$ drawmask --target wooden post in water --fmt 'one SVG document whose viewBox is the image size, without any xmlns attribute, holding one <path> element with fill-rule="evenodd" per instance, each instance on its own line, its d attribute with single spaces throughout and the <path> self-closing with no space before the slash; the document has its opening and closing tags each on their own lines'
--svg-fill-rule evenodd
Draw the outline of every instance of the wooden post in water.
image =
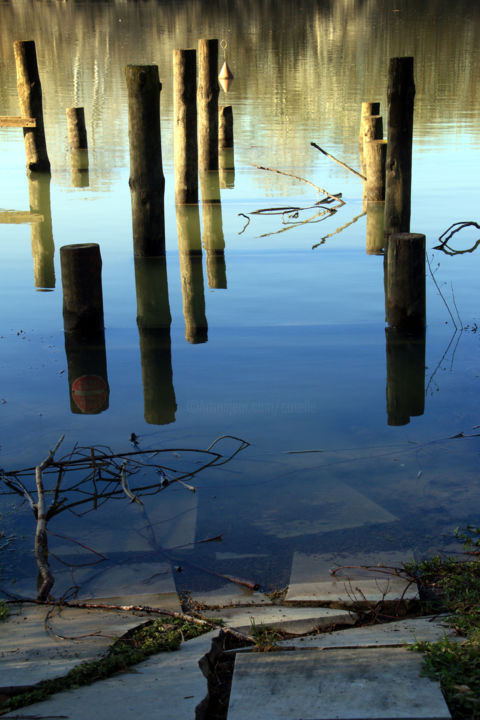
<svg viewBox="0 0 480 720">
<path fill-rule="evenodd" d="M 219 155 L 218 159 L 220 188 L 233 188 L 235 180 L 234 157 L 233 111 L 231 106 L 220 106 L 218 117 L 219 121 L 218 130 L 218 139 Z"/>
<path fill-rule="evenodd" d="M 387 246 L 386 273 L 386 307 L 387 321 L 390 326 L 408 332 L 419 332 L 425 327 L 426 321 L 425 255 L 425 234 L 399 233 L 389 236 Z"/>
<path fill-rule="evenodd" d="M 376 116 L 380 114 L 380 102 L 373 102 L 368 101 L 362 102 L 361 109 L 361 114 L 359 134 L 358 143 L 359 141 L 359 147 L 360 165 L 362 174 L 365 174 L 364 169 L 364 150 L 363 146 L 364 142 L 365 128 L 366 119 L 371 116 Z"/>
<path fill-rule="evenodd" d="M 200 39 L 198 45 L 198 69 L 199 73 L 197 93 L 198 104 L 199 156 L 199 171 L 218 171 L 218 97 L 219 93 L 218 76 L 218 39 Z"/>
<path fill-rule="evenodd" d="M 63 306 L 64 328 L 66 332 L 77 332 L 86 337 L 95 335 L 104 330 L 102 285 L 101 278 L 102 263 L 99 245 L 94 243 L 63 245 L 60 249 L 60 254 L 63 294 Z"/>
<path fill-rule="evenodd" d="M 386 166 L 385 233 L 387 238 L 394 233 L 409 232 L 410 228 L 412 152 L 414 100 L 415 93 L 414 76 L 414 61 L 413 57 L 390 58 L 388 84 L 388 127 L 387 134 L 388 140 Z"/>
<path fill-rule="evenodd" d="M 35 119 L 35 127 L 23 127 L 27 167 L 27 172 L 45 172 L 50 173 L 50 163 L 47 152 L 44 127 L 43 114 L 42 91 L 38 69 L 35 45 L 34 41 L 14 41 L 14 48 L 17 76 L 17 86 L 21 113 L 23 117 Z"/>
<path fill-rule="evenodd" d="M 364 145 L 366 174 L 367 180 L 365 184 L 365 195 L 367 202 L 384 202 L 385 198 L 385 170 L 386 164 L 387 142 L 381 139 L 376 140 L 367 140 Z"/>
<path fill-rule="evenodd" d="M 157 66 L 139 66 L 127 65 L 126 70 L 130 159 L 130 175 L 129 184 L 131 192 L 134 255 L 138 257 L 153 257 L 165 254 L 164 189 L 165 185 L 162 162 L 160 127 L 160 94 L 161 88 Z"/>
<path fill-rule="evenodd" d="M 89 185 L 88 169 L 89 165 L 88 156 L 88 147 L 87 134 L 85 122 L 85 115 L 83 107 L 72 107 L 66 109 L 67 126 L 70 151 L 70 155 L 72 182 L 73 187 L 85 187 Z"/>
<path fill-rule="evenodd" d="M 175 204 L 181 204 L 198 203 L 198 156 L 197 123 L 196 76 L 196 49 L 174 49 L 173 54 L 174 115 L 174 161 L 175 183 Z"/>
</svg>

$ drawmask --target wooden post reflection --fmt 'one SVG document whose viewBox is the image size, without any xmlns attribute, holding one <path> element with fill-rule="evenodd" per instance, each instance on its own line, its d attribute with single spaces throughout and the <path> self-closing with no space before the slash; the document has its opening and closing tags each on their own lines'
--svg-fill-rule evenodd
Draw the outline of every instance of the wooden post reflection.
<svg viewBox="0 0 480 720">
<path fill-rule="evenodd" d="M 195 344 L 207 342 L 208 338 L 208 326 L 205 311 L 204 282 L 202 260 L 201 236 L 199 210 L 197 205 L 185 206 L 176 205 L 177 219 L 177 230 L 178 240 L 185 329 L 185 337 L 188 342 Z"/>
<path fill-rule="evenodd" d="M 68 368 L 68 377 L 70 396 L 70 404 L 71 412 L 75 414 L 98 414 L 109 408 L 109 391 L 104 329 L 102 329 L 87 337 L 81 332 L 65 332 L 65 346 Z"/>
<path fill-rule="evenodd" d="M 368 202 L 366 210 L 367 214 L 366 227 L 366 253 L 378 255 L 382 253 L 384 246 L 384 202 Z"/>
<path fill-rule="evenodd" d="M 49 173 L 31 173 L 28 177 L 30 212 L 42 217 L 42 220 L 31 223 L 31 242 L 34 271 L 34 285 L 39 290 L 55 289 L 54 248 L 50 195 L 50 186 L 51 178 Z"/>
<path fill-rule="evenodd" d="M 234 155 L 233 115 L 233 111 L 231 106 L 220 106 L 219 111 L 218 142 L 218 150 L 219 176 L 220 188 L 224 189 L 233 188 L 235 180 Z"/>
<path fill-rule="evenodd" d="M 139 332 L 144 400 L 144 416 L 147 423 L 158 425 L 162 425 L 174 422 L 177 407 L 173 381 L 170 332 L 171 318 L 169 305 L 166 263 L 165 257 L 149 258 L 137 258 L 135 260 L 135 274 L 137 305 L 137 324 Z"/>
<path fill-rule="evenodd" d="M 393 426 L 404 425 L 410 423 L 410 417 L 423 415 L 424 411 L 425 383 L 425 330 L 412 334 L 393 328 L 386 328 L 387 389 L 386 390 L 388 425 Z"/>
<path fill-rule="evenodd" d="M 224 252 L 225 248 L 220 193 L 219 176 L 218 172 L 201 173 L 200 180 L 202 200 L 203 244 L 207 257 L 207 270 L 208 286 L 213 289 L 227 289 L 225 256 Z"/>
</svg>

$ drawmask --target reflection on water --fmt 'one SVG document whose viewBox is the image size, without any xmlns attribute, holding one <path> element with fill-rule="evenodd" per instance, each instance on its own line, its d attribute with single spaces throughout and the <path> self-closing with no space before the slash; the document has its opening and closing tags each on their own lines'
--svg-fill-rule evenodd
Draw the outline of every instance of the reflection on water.
<svg viewBox="0 0 480 720">
<path fill-rule="evenodd" d="M 203 237 L 203 246 L 206 252 L 208 285 L 211 289 L 227 289 L 225 254 L 225 243 L 223 229 L 222 211 L 220 199 L 220 181 L 218 172 L 213 171 L 200 174 L 200 182 L 202 202 Z"/>
<path fill-rule="evenodd" d="M 410 423 L 410 417 L 423 415 L 425 402 L 425 332 L 412 336 L 393 328 L 386 328 L 387 392 L 387 412 L 389 425 L 404 425 Z"/>
<path fill-rule="evenodd" d="M 202 259 L 202 250 L 199 211 L 198 206 L 178 206 L 176 207 L 178 243 L 185 330 L 185 337 L 188 342 L 193 344 L 207 342 L 208 336 L 208 327 L 205 309 L 204 282 Z"/>
<path fill-rule="evenodd" d="M 54 252 L 54 246 L 50 197 L 50 185 L 51 179 L 49 174 L 37 174 L 30 174 L 28 180 L 30 211 L 42 217 L 42 221 L 31 222 L 31 242 L 34 267 L 34 283 L 36 288 L 40 290 L 55 288 Z"/>
<path fill-rule="evenodd" d="M 72 413 L 95 414 L 105 411 L 109 406 L 109 389 L 107 371 L 107 364 L 104 332 L 100 331 L 96 336 L 86 338 L 81 332 L 65 332 L 65 349 L 68 367 L 68 381 L 70 392 L 70 407 Z"/>
</svg>

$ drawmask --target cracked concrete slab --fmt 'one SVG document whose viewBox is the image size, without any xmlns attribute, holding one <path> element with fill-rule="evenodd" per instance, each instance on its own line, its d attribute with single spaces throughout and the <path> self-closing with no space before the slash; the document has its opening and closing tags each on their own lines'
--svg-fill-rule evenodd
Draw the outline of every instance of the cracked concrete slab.
<svg viewBox="0 0 480 720">
<path fill-rule="evenodd" d="M 272 601 L 266 595 L 232 583 L 229 583 L 215 590 L 204 592 L 193 592 L 190 594 L 191 600 L 207 607 L 212 607 L 260 605 L 272 605 Z"/>
<path fill-rule="evenodd" d="M 228 608 L 221 610 L 204 612 L 207 617 L 221 617 L 226 625 L 242 633 L 252 633 L 252 620 L 258 625 L 262 624 L 266 627 L 273 628 L 296 634 L 300 634 L 312 632 L 317 628 L 324 629 L 337 625 L 352 625 L 356 620 L 356 614 L 348 611 L 326 608 L 291 608 L 279 606 L 248 608 Z"/>
<path fill-rule="evenodd" d="M 97 682 L 91 685 L 58 693 L 45 701 L 22 708 L 22 715 L 30 716 L 53 717 L 65 716 L 72 720 L 84 720 L 93 713 L 95 720 L 148 720 L 173 720 L 192 720 L 195 716 L 195 709 L 207 695 L 207 682 L 198 665 L 200 659 L 210 650 L 212 639 L 218 635 L 218 629 L 207 634 L 183 643 L 178 651 L 161 653 L 150 658 L 128 671 Z M 18 718 L 18 712 L 11 713 Z"/>
<path fill-rule="evenodd" d="M 421 675 L 422 657 L 418 654 L 397 648 L 369 649 L 339 649 L 260 654 L 237 654 L 236 659 L 227 720 L 243 720 L 254 715 L 256 720 L 359 720 L 446 720 L 451 717 L 438 684 Z"/>
</svg>

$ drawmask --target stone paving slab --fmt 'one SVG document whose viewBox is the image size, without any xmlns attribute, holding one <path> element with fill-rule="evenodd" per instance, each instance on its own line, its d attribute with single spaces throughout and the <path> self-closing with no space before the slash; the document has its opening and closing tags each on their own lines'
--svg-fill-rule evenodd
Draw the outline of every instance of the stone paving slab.
<svg viewBox="0 0 480 720">
<path fill-rule="evenodd" d="M 81 688 L 58 693 L 45 701 L 28 706 L 3 717 L 36 716 L 44 718 L 65 717 L 71 720 L 84 720 L 91 717 L 97 720 L 180 720 L 194 720 L 196 708 L 207 694 L 207 682 L 198 665 L 199 660 L 210 650 L 212 639 L 219 634 L 217 629 L 207 634 L 183 643 L 179 651 L 160 653 L 139 664 L 129 672 L 122 673 Z"/>
<path fill-rule="evenodd" d="M 296 638 L 288 639 L 278 642 L 279 646 L 294 647 L 298 649 L 317 648 L 338 648 L 347 646 L 368 647 L 396 646 L 414 643 L 418 640 L 434 642 L 447 636 L 451 641 L 462 641 L 461 637 L 457 635 L 453 629 L 446 624 L 443 617 L 435 616 L 407 619 L 394 622 L 341 630 Z"/>
<path fill-rule="evenodd" d="M 422 656 L 403 649 L 341 649 L 259 654 L 237 654 L 227 720 L 242 720 L 253 717 L 257 720 L 363 720 L 445 720 L 451 717 L 437 682 L 421 676 Z"/>
<path fill-rule="evenodd" d="M 245 587 L 236 585 L 232 583 L 229 583 L 213 591 L 201 592 L 191 592 L 191 598 L 193 601 L 209 607 L 239 606 L 260 605 L 273 605 L 272 600 L 262 593 L 253 591 Z"/>
<path fill-rule="evenodd" d="M 207 617 L 221 617 L 226 625 L 243 633 L 252 633 L 252 620 L 258 625 L 262 624 L 267 627 L 297 634 L 309 633 L 318 628 L 326 629 L 335 625 L 352 625 L 356 620 L 356 614 L 348 611 L 326 608 L 290 608 L 278 606 L 245 608 L 229 608 L 217 611 L 212 610 L 204 612 Z"/>
<path fill-rule="evenodd" d="M 151 619 L 151 615 L 123 612 L 66 608 L 59 609 L 34 605 L 23 605 L 12 608 L 9 618 L 0 624 L 0 688 L 34 684 L 42 680 L 63 676 L 78 663 L 99 658 L 114 640 L 131 629 Z M 50 615 L 46 626 L 47 613 Z"/>
<path fill-rule="evenodd" d="M 416 584 L 411 584 L 399 577 L 383 572 L 380 565 L 395 567 L 401 566 L 401 557 L 400 553 L 362 554 L 346 556 L 341 554 L 309 555 L 294 552 L 290 581 L 285 601 L 331 606 L 349 606 L 357 604 L 363 605 L 382 601 L 387 602 L 394 602 L 401 599 L 407 601 L 419 598 Z M 331 569 L 340 566 L 351 566 L 334 575 L 331 574 Z M 379 571 L 364 570 L 359 566 L 379 566 Z"/>
</svg>

